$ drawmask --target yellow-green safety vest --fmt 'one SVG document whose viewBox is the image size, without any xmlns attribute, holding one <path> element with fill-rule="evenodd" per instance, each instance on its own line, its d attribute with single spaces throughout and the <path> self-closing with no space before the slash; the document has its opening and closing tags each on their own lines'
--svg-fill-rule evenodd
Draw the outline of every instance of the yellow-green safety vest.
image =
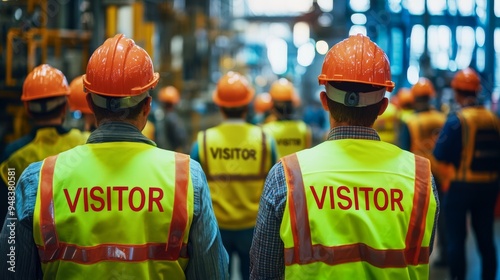
<svg viewBox="0 0 500 280">
<path fill-rule="evenodd" d="M 160 149 L 144 143 L 116 142 L 83 145 L 44 160 L 41 169 L 33 223 L 33 233 L 42 265 L 44 279 L 68 279 L 88 277 L 95 279 L 185 279 L 184 270 L 188 264 L 187 246 L 188 238 L 193 216 L 194 200 L 193 187 L 190 175 L 189 156 Z"/>
<path fill-rule="evenodd" d="M 71 129 L 68 133 L 60 134 L 54 126 L 37 129 L 35 138 L 29 143 L 15 152 L 6 160 L 0 165 L 0 175 L 6 184 L 8 183 L 7 179 L 7 169 L 15 170 L 16 183 L 22 173 L 31 163 L 39 161 L 49 156 L 54 155 L 72 148 L 78 145 L 82 145 L 87 141 L 88 135 L 83 133 L 77 129 Z"/>
<path fill-rule="evenodd" d="M 267 123 L 262 126 L 265 132 L 266 132 L 273 136 L 277 144 L 278 158 L 294 153 L 307 148 L 310 148 L 312 144 L 312 136 L 311 132 L 306 123 L 302 121 L 292 120 L 281 120 Z"/>
<path fill-rule="evenodd" d="M 389 103 L 387 108 L 382 115 L 378 116 L 374 123 L 373 127 L 379 135 L 381 140 L 393 144 L 397 144 L 398 126 L 399 121 L 398 118 L 398 111 L 397 107 L 393 104 Z"/>
<path fill-rule="evenodd" d="M 431 110 L 420 112 L 414 114 L 407 119 L 407 124 L 410 134 L 411 139 L 410 152 L 424 157 L 430 160 L 431 164 L 431 170 L 434 175 L 438 174 L 438 163 L 432 153 L 440 132 L 446 120 L 445 114 L 435 110 Z"/>
<path fill-rule="evenodd" d="M 475 183 L 490 183 L 497 181 L 499 170 L 497 169 L 500 150 L 498 146 L 500 135 L 500 127 L 498 118 L 490 111 L 483 107 L 474 106 L 464 108 L 457 113 L 462 129 L 462 148 L 460 164 L 452 181 Z"/>
<path fill-rule="evenodd" d="M 402 150 L 396 146 L 382 141 L 345 139 L 324 142 L 313 148 L 282 158 L 287 187 L 287 200 L 280 231 L 280 236 L 284 243 L 285 279 L 429 279 L 429 250 L 436 209 L 436 201 L 433 195 L 429 160 Z"/>
<path fill-rule="evenodd" d="M 213 204 L 214 211 L 220 228 L 225 229 L 247 229 L 255 226 L 259 202 L 263 187 L 265 178 L 272 165 L 271 138 L 263 132 L 262 128 L 248 123 L 224 123 L 217 126 L 198 133 L 197 140 L 201 164 L 207 177 Z"/>
</svg>

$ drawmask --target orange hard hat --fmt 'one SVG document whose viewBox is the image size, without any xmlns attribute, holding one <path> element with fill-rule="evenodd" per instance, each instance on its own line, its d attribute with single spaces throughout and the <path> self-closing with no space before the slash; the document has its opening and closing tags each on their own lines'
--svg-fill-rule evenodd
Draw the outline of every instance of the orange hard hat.
<svg viewBox="0 0 500 280">
<path fill-rule="evenodd" d="M 225 107 L 238 107 L 242 106 L 247 105 L 251 102 L 254 96 L 254 91 L 245 77 L 240 74 L 236 72 L 230 71 L 225 75 L 221 77 L 217 85 L 216 89 L 213 93 L 213 100 L 218 106 Z"/>
<path fill-rule="evenodd" d="M 132 39 L 127 38 L 122 34 L 118 34 L 111 38 L 107 39 L 100 47 L 95 50 L 88 62 L 86 73 L 83 77 L 85 91 L 109 97 L 126 97 L 139 95 L 155 87 L 159 79 L 159 74 L 154 72 L 152 60 L 146 51 L 142 48 L 136 45 Z"/>
<path fill-rule="evenodd" d="M 178 103 L 180 99 L 180 95 L 178 90 L 173 86 L 167 86 L 162 88 L 161 88 L 158 95 L 158 99 L 160 102 L 176 104 Z"/>
<path fill-rule="evenodd" d="M 385 87 L 387 91 L 391 92 L 394 88 L 395 84 L 391 80 L 391 72 L 389 60 L 385 52 L 376 44 L 370 40 L 370 38 L 361 34 L 353 35 L 333 46 L 328 52 L 324 60 L 321 73 L 318 77 L 319 84 L 325 85 L 329 82 L 352 82 Z"/>
<path fill-rule="evenodd" d="M 273 103 L 271 95 L 268 93 L 261 93 L 256 96 L 254 102 L 254 108 L 255 112 L 259 113 L 263 113 L 272 109 L 273 105 Z"/>
<path fill-rule="evenodd" d="M 87 102 L 86 97 L 86 92 L 84 91 L 82 75 L 73 79 L 69 85 L 70 89 L 70 94 L 68 98 L 68 102 L 69 104 L 70 110 L 74 111 L 78 110 L 85 114 L 93 114 Z"/>
<path fill-rule="evenodd" d="M 478 92 L 481 88 L 480 79 L 479 75 L 471 68 L 466 68 L 457 72 L 454 77 L 451 83 L 452 88 L 458 90 L 470 91 L 474 91 Z"/>
<path fill-rule="evenodd" d="M 414 97 L 426 96 L 433 97 L 435 96 L 435 90 L 433 85 L 431 81 L 425 77 L 421 77 L 418 81 L 411 89 L 412 93 Z"/>
<path fill-rule="evenodd" d="M 284 78 L 280 78 L 280 79 L 276 81 L 272 84 L 270 88 L 269 93 L 274 101 L 292 101 L 297 98 L 295 92 L 293 85 L 290 81 Z"/>
<path fill-rule="evenodd" d="M 414 103 L 414 97 L 412 93 L 411 89 L 407 88 L 403 87 L 405 88 L 401 88 L 398 90 L 397 97 L 398 103 L 400 107 L 404 107 L 410 105 Z"/>
<path fill-rule="evenodd" d="M 59 70 L 47 64 L 43 64 L 34 68 L 27 76 L 23 84 L 23 89 L 21 97 L 21 101 L 28 101 L 47 98 L 61 96 L 66 96 L 70 94 L 70 91 L 67 80 L 63 73 Z"/>
</svg>

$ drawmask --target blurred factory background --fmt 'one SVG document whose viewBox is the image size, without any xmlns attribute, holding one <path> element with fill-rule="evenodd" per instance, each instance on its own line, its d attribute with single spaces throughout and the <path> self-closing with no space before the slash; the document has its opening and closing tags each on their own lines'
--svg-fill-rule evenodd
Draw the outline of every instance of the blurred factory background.
<svg viewBox="0 0 500 280">
<path fill-rule="evenodd" d="M 173 85 L 181 92 L 181 99 L 178 108 L 192 136 L 197 131 L 217 123 L 217 111 L 211 100 L 211 94 L 219 77 L 231 69 L 246 74 L 258 93 L 266 92 L 272 82 L 282 77 L 292 81 L 301 99 L 300 113 L 316 103 L 319 90 L 317 79 L 324 56 L 330 47 L 350 34 L 363 33 L 379 44 L 388 53 L 396 88 L 412 86 L 421 76 L 430 78 L 437 88 L 438 94 L 435 106 L 453 108 L 449 84 L 453 71 L 470 66 L 480 73 L 482 80 L 482 100 L 495 111 L 500 89 L 500 0 L 354 0 L 348 1 L 326 0 L 146 0 L 142 1 L 124 0 L 1 0 L 0 5 L 0 100 L 0 138 L 3 145 L 27 133 L 31 129 L 20 101 L 23 80 L 29 71 L 41 63 L 48 63 L 63 71 L 69 81 L 85 72 L 86 63 L 93 50 L 107 38 L 122 32 L 149 52 L 161 77 L 159 87 Z M 68 117 L 68 125 L 78 125 L 79 117 L 77 112 Z"/>
</svg>

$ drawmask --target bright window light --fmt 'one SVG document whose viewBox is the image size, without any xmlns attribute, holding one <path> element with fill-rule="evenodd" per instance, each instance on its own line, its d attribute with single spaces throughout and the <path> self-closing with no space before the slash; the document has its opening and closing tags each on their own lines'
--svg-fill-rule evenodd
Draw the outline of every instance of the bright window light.
<svg viewBox="0 0 500 280">
<path fill-rule="evenodd" d="M 329 46 L 327 42 L 323 40 L 321 40 L 316 42 L 316 50 L 320 55 L 324 55 L 328 52 L 329 48 Z"/>
<path fill-rule="evenodd" d="M 357 25 L 352 25 L 349 31 L 349 35 L 351 35 L 362 34 L 366 36 L 367 33 L 366 28 L 365 26 Z"/>
<path fill-rule="evenodd" d="M 304 22 L 297 22 L 293 27 L 293 41 L 295 46 L 298 47 L 308 42 L 310 37 L 310 28 L 308 23 Z"/>
<path fill-rule="evenodd" d="M 280 38 L 272 38 L 267 41 L 266 45 L 267 47 L 267 53 L 268 59 L 271 65 L 273 72 L 278 75 L 284 74 L 287 70 L 287 60 L 288 54 L 286 41 Z"/>
<path fill-rule="evenodd" d="M 408 67 L 407 74 L 407 79 L 409 83 L 413 85 L 414 84 L 418 81 L 419 77 L 419 69 L 418 64 L 416 65 L 411 65 Z"/>
<path fill-rule="evenodd" d="M 424 13 L 425 7 L 425 0 L 408 0 L 404 2 L 404 6 L 407 8 L 410 13 L 410 14 L 417 15 L 421 15 Z"/>
<path fill-rule="evenodd" d="M 500 28 L 495 28 L 494 33 L 494 48 L 496 53 L 500 53 Z M 499 72 L 500 74 L 500 71 Z"/>
<path fill-rule="evenodd" d="M 389 8 L 391 12 L 397 13 L 401 12 L 402 8 L 402 0 L 388 0 L 388 2 Z"/>
<path fill-rule="evenodd" d="M 428 10 L 431 15 L 442 15 L 447 8 L 447 5 L 446 0 L 427 0 L 427 6 Z"/>
<path fill-rule="evenodd" d="M 485 58 L 486 60 L 484 48 L 478 48 L 476 52 L 476 62 L 477 70 L 481 72 L 484 71 L 485 67 Z"/>
<path fill-rule="evenodd" d="M 332 0 L 317 0 L 317 4 L 318 4 L 321 10 L 321 11 L 325 12 L 329 12 L 333 10 L 333 5 L 334 1 Z"/>
<path fill-rule="evenodd" d="M 312 6 L 313 0 L 271 0 L 273 1 L 265 0 L 248 0 L 247 4 L 251 14 L 256 15 L 295 15 L 305 13 L 309 11 Z"/>
<path fill-rule="evenodd" d="M 414 25 L 412 28 L 410 38 L 410 51 L 411 55 L 413 53 L 418 55 L 419 56 L 424 52 L 425 46 L 425 30 L 423 26 L 421 25 Z"/>
<path fill-rule="evenodd" d="M 485 32 L 483 28 L 481 27 L 477 27 L 476 30 L 476 42 L 479 47 L 483 47 L 485 43 Z"/>
<path fill-rule="evenodd" d="M 494 0 L 494 12 L 496 17 L 500 17 L 500 0 Z"/>
<path fill-rule="evenodd" d="M 297 62 L 302 66 L 307 67 L 312 64 L 313 61 L 315 56 L 315 48 L 313 42 L 309 42 L 302 45 L 298 48 L 297 58 Z"/>
<path fill-rule="evenodd" d="M 370 1 L 368 0 L 350 0 L 349 3 L 349 5 L 353 11 L 358 12 L 366 12 L 370 7 Z"/>
<path fill-rule="evenodd" d="M 366 24 L 367 20 L 367 18 L 364 14 L 360 13 L 356 13 L 351 15 L 351 20 L 353 24 L 358 25 L 362 25 Z"/>
<path fill-rule="evenodd" d="M 459 1 L 455 1 L 457 2 L 457 6 L 459 13 L 463 16 L 469 16 L 473 14 L 475 0 L 461 0 Z"/>
</svg>

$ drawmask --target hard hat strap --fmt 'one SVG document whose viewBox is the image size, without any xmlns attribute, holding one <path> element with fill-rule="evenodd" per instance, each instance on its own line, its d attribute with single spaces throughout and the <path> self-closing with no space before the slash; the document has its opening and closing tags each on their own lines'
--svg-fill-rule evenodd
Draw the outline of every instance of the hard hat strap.
<svg viewBox="0 0 500 280">
<path fill-rule="evenodd" d="M 44 113 L 49 112 L 53 110 L 59 106 L 65 103 L 67 99 L 66 98 L 65 96 L 64 96 L 56 98 L 52 98 L 48 100 L 32 100 L 27 102 L 27 107 L 30 112 L 37 113 Z"/>
<path fill-rule="evenodd" d="M 376 91 L 366 92 L 362 92 L 344 91 L 333 87 L 330 83 L 326 83 L 326 93 L 329 98 L 334 101 L 345 105 L 349 107 L 363 107 L 375 104 L 382 100 L 385 95 L 386 89 L 385 87 L 381 89 Z"/>
<path fill-rule="evenodd" d="M 147 97 L 149 96 L 149 92 L 148 91 L 136 96 L 131 96 L 119 98 L 113 97 L 105 97 L 91 92 L 91 97 L 94 104 L 99 107 L 107 109 L 113 111 L 120 109 L 129 108 L 135 106 Z"/>
</svg>

